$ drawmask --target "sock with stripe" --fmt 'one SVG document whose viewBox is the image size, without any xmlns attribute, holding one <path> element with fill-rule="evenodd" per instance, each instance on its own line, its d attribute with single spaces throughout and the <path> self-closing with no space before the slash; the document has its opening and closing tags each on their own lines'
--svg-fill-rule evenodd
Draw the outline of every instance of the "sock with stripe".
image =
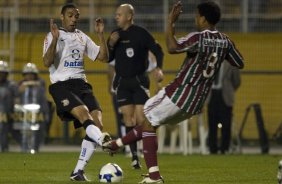
<svg viewBox="0 0 282 184">
<path fill-rule="evenodd" d="M 157 153 L 158 145 L 156 132 L 148 132 L 146 131 L 142 133 L 143 147 L 143 151 L 144 157 L 149 173 L 150 178 L 156 180 L 160 178 L 160 174 L 157 159 Z"/>
</svg>

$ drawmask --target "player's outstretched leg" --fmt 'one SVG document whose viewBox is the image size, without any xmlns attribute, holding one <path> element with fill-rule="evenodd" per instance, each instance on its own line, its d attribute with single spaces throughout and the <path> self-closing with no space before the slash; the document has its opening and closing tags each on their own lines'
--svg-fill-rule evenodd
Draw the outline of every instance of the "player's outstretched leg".
<svg viewBox="0 0 282 184">
<path fill-rule="evenodd" d="M 136 126 L 136 127 L 131 130 L 133 131 L 128 132 L 124 137 L 116 139 L 116 140 L 106 142 L 102 144 L 102 149 L 105 151 L 111 153 L 109 154 L 113 154 L 118 151 L 118 149 L 133 142 L 135 142 L 141 139 L 142 137 L 142 126 Z"/>
</svg>

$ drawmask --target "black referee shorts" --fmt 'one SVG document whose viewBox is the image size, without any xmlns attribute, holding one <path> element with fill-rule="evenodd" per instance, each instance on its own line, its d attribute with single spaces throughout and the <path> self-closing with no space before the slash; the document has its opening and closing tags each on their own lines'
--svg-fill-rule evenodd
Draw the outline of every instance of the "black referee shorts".
<svg viewBox="0 0 282 184">
<path fill-rule="evenodd" d="M 150 82 L 149 77 L 145 74 L 143 75 L 139 75 L 134 77 L 128 78 L 123 78 L 116 75 L 113 85 L 115 86 L 113 86 L 117 93 L 117 98 L 118 106 L 120 107 L 126 105 L 132 104 L 137 105 L 144 105 L 147 100 L 148 100 L 150 95 L 149 92 Z"/>
<path fill-rule="evenodd" d="M 54 102 L 55 102 L 56 106 L 57 115 L 64 121 L 74 121 L 76 129 L 77 128 L 81 126 L 81 125 L 78 120 L 73 117 L 70 112 L 73 108 L 81 105 L 85 105 L 88 107 L 89 111 L 90 112 L 94 110 L 101 110 L 100 106 L 96 98 L 93 93 L 92 86 L 88 83 L 81 79 L 72 79 L 65 81 L 61 81 L 50 85 L 49 88 L 49 92 L 53 98 Z"/>
</svg>

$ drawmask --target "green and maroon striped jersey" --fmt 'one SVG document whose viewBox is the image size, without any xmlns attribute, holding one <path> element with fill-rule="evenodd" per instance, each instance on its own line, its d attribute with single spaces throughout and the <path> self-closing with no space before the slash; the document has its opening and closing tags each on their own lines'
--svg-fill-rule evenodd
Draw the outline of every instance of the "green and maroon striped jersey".
<svg viewBox="0 0 282 184">
<path fill-rule="evenodd" d="M 178 50 L 180 52 L 186 51 L 187 55 L 183 63 L 174 80 L 165 87 L 166 95 L 171 98 L 172 102 L 176 104 L 179 108 L 193 115 L 200 113 L 213 82 L 216 74 L 218 72 L 222 62 L 226 60 L 232 65 L 240 68 L 244 68 L 244 62 L 241 55 L 230 38 L 226 35 L 218 31 L 205 30 L 201 32 L 193 32 L 184 37 L 177 40 Z"/>
</svg>

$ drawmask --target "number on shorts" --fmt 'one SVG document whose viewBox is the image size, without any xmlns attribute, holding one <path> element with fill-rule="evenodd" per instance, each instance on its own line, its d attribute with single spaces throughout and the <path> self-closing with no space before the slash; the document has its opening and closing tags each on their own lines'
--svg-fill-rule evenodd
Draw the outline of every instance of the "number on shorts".
<svg viewBox="0 0 282 184">
<path fill-rule="evenodd" d="M 205 70 L 203 70 L 203 75 L 205 78 L 209 78 L 212 77 L 215 71 L 215 64 L 216 64 L 218 60 L 217 54 L 218 53 L 214 52 L 212 53 L 211 53 L 208 59 L 208 61 L 207 66 Z"/>
</svg>

